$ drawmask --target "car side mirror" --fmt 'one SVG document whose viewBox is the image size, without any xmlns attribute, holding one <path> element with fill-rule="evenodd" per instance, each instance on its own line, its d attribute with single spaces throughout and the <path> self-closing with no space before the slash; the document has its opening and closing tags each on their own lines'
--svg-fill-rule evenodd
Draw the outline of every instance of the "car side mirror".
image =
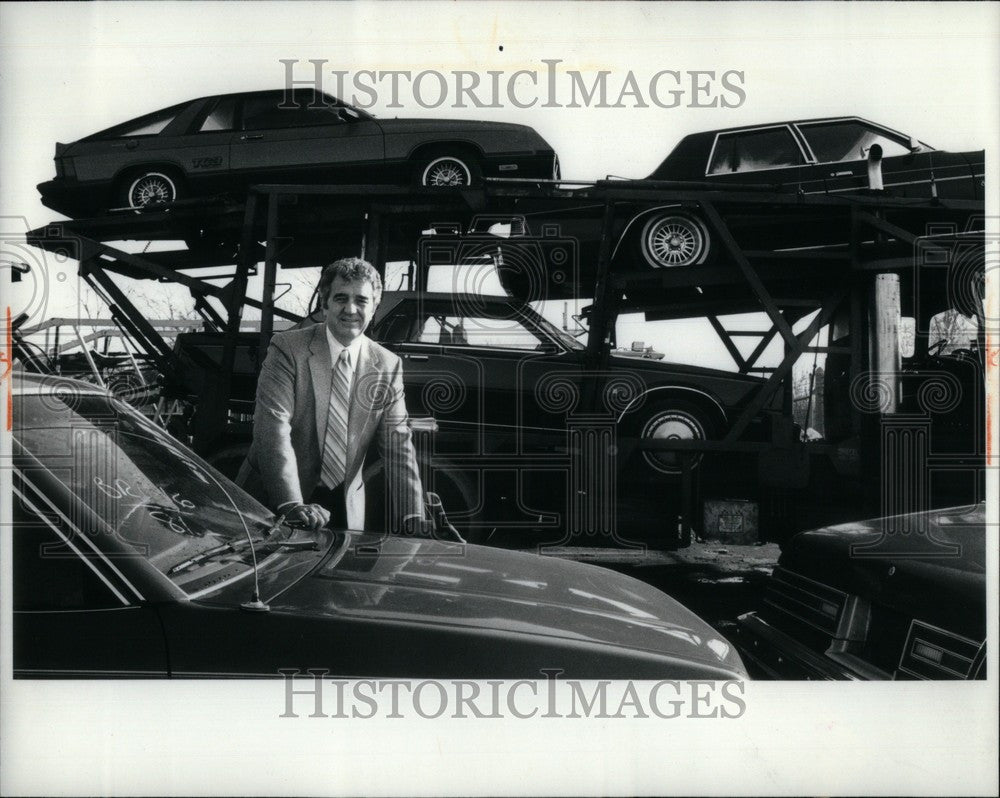
<svg viewBox="0 0 1000 798">
<path fill-rule="evenodd" d="M 908 146 L 911 153 L 915 153 L 923 149 L 919 141 L 915 137 L 911 136 L 909 139 Z"/>
</svg>

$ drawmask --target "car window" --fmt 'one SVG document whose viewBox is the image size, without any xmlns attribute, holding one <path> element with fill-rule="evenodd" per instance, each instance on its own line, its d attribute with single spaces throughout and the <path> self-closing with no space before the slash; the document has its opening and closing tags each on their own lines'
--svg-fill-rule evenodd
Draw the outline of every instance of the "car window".
<svg viewBox="0 0 1000 798">
<path fill-rule="evenodd" d="M 781 127 L 725 134 L 719 134 L 709 167 L 709 174 L 720 174 L 730 172 L 745 172 L 765 169 L 796 166 L 805 162 L 800 148 L 788 128 Z"/>
<path fill-rule="evenodd" d="M 297 107 L 280 107 L 284 100 L 281 94 L 264 96 L 249 97 L 244 100 L 243 111 L 243 129 L 249 130 L 289 128 L 322 125 L 342 124 L 343 120 L 340 115 L 338 107 L 312 107 L 300 99 Z"/>
<path fill-rule="evenodd" d="M 856 121 L 842 121 L 838 122 L 812 124 L 799 126 L 818 162 L 840 162 L 866 159 L 871 146 L 876 143 L 880 145 L 885 157 L 904 155 L 910 152 L 909 147 L 872 127 Z"/>
<path fill-rule="evenodd" d="M 546 341 L 523 325 L 519 319 L 495 318 L 483 316 L 451 316 L 434 314 L 426 318 L 423 325 L 419 327 L 415 338 L 416 342 L 450 345 L 522 349 L 527 350 L 535 350 Z"/>
<path fill-rule="evenodd" d="M 199 132 L 225 131 L 234 129 L 236 98 L 232 97 L 220 99 L 212 111 L 205 119 L 199 129 Z"/>
<path fill-rule="evenodd" d="M 30 506 L 19 490 L 12 495 L 14 530 L 12 538 L 14 609 L 18 611 L 48 611 L 94 609 L 103 609 L 122 606 L 122 601 L 95 572 L 52 528 L 40 514 L 40 507 Z M 54 522 L 61 525 L 61 521 L 55 518 Z"/>
<path fill-rule="evenodd" d="M 144 117 L 131 123 L 127 123 L 115 131 L 116 137 L 125 137 L 151 135 L 160 134 L 173 120 L 177 116 L 176 109 L 168 109 L 168 110 Z"/>
</svg>

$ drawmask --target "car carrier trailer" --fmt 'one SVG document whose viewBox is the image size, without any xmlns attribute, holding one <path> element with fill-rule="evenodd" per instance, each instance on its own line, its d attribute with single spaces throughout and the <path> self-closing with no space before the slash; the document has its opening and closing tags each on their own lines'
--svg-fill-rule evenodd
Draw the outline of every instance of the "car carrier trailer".
<svg viewBox="0 0 1000 798">
<path fill-rule="evenodd" d="M 409 261 L 406 287 L 421 292 L 434 261 L 491 256 L 507 289 L 529 300 L 551 297 L 589 297 L 586 380 L 577 410 L 582 416 L 600 411 L 618 314 L 641 311 L 647 320 L 706 318 L 733 360 L 736 372 L 765 377 L 714 438 L 690 440 L 618 436 L 613 445 L 619 459 L 639 451 L 669 451 L 703 466 L 682 468 L 666 492 L 682 497 L 665 514 L 652 505 L 649 518 L 666 546 L 684 545 L 699 525 L 709 463 L 731 473 L 733 463 L 755 488 L 769 536 L 807 524 L 810 490 L 845 512 L 911 512 L 945 501 L 978 501 L 983 486 L 984 393 L 982 291 L 985 246 L 982 201 L 896 198 L 877 191 L 810 196 L 763 186 L 723 192 L 692 184 L 643 181 L 554 182 L 506 180 L 454 191 L 371 186 L 261 185 L 242 198 L 216 197 L 49 225 L 28 234 L 30 244 L 78 259 L 81 277 L 108 302 L 113 317 L 162 374 L 162 399 L 187 406 L 171 428 L 209 458 L 237 460 L 249 438 L 255 381 L 277 318 L 296 323 L 301 317 L 276 305 L 277 267 L 319 266 L 340 255 L 361 254 L 384 274 L 387 261 Z M 171 348 L 111 277 L 177 282 L 189 289 L 205 331 Z M 628 241 L 629 231 L 648 230 L 664 213 L 696 221 L 712 256 L 677 266 L 651 263 L 641 243 Z M 827 433 L 811 441 L 793 417 L 792 368 L 798 361 L 821 354 L 826 357 Z M 978 317 L 978 344 L 947 365 L 929 349 L 929 318 L 956 305 L 959 312 Z M 562 460 L 571 483 L 585 486 L 600 464 L 569 455 Z M 605 512 L 567 513 L 590 523 L 589 531 L 625 542 Z M 727 327 L 725 315 L 761 311 L 770 325 L 764 330 Z M 900 318 L 915 318 L 912 355 L 899 361 Z M 119 242 L 187 241 L 186 247 L 157 252 L 137 252 Z M 777 366 L 763 366 L 762 358 L 773 339 L 782 341 L 783 356 Z M 259 332 L 241 332 L 244 309 L 260 310 Z M 502 236 L 483 231 L 482 218 L 509 221 Z M 248 296 L 248 280 L 263 267 L 261 298 Z M 813 344 L 820 330 L 829 330 L 826 344 Z"/>
</svg>

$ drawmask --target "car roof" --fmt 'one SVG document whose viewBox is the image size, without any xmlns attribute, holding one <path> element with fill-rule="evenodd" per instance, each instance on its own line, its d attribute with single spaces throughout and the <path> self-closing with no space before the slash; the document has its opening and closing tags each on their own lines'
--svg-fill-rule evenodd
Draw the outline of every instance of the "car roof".
<svg viewBox="0 0 1000 798">
<path fill-rule="evenodd" d="M 755 123 L 697 132 L 689 135 L 695 136 L 702 135 L 711 135 L 746 130 L 793 125 L 799 125 L 829 122 L 855 121 L 871 125 L 896 134 L 905 138 L 907 134 L 877 122 L 853 115 L 837 116 Z"/>
<path fill-rule="evenodd" d="M 289 89 L 285 88 L 279 88 L 275 89 L 265 89 L 207 95 L 181 102 L 191 103 L 211 99 L 219 99 L 233 97 L 241 97 L 258 95 L 279 94 L 283 94 Z M 315 90 L 307 87 L 291 88 L 292 93 L 296 93 Z M 324 91 L 317 91 L 318 94 L 332 98 L 335 96 Z"/>
</svg>

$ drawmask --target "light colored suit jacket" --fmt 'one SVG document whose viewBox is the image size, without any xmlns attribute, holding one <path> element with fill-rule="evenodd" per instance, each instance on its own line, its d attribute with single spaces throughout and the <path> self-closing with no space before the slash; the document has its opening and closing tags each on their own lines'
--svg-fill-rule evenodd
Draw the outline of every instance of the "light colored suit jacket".
<svg viewBox="0 0 1000 798">
<path fill-rule="evenodd" d="M 331 355 L 323 323 L 274 335 L 258 380 L 252 446 L 236 481 L 253 494 L 265 498 L 273 510 L 288 502 L 308 502 L 313 490 L 320 484 L 322 455 L 332 381 Z M 381 456 L 396 523 L 408 515 L 424 516 L 422 488 L 411 438 L 403 390 L 401 362 L 397 356 L 363 336 L 353 380 L 349 408 L 345 487 L 348 527 L 364 529 L 365 501 L 362 467 L 369 446 L 375 438 Z"/>
</svg>

